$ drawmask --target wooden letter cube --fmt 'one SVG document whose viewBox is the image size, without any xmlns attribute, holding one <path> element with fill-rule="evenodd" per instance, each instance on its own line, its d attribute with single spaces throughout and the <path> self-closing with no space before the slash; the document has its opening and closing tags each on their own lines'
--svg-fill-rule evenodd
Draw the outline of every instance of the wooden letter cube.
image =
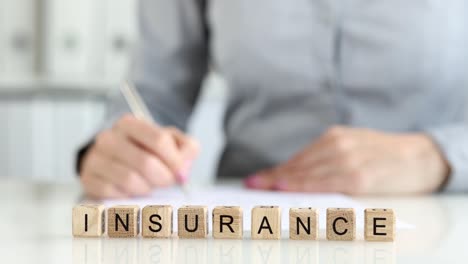
<svg viewBox="0 0 468 264">
<path fill-rule="evenodd" d="M 281 209 L 277 206 L 257 206 L 252 209 L 251 230 L 251 239 L 264 239 L 279 240 L 281 237 Z"/>
<path fill-rule="evenodd" d="M 241 239 L 243 236 L 243 213 L 242 209 L 238 206 L 219 206 L 214 208 L 212 213 L 213 229 L 213 237 L 218 238 Z"/>
<path fill-rule="evenodd" d="M 183 206 L 178 209 L 178 234 L 180 238 L 205 238 L 208 234 L 208 211 L 207 206 Z"/>
<path fill-rule="evenodd" d="M 72 211 L 72 228 L 73 236 L 80 237 L 99 237 L 103 235 L 104 231 L 105 219 L 104 206 L 100 205 L 82 204 L 74 207 Z"/>
<path fill-rule="evenodd" d="M 343 240 L 350 241 L 355 239 L 356 233 L 355 213 L 354 209 L 348 208 L 327 208 L 327 227 L 326 231 L 328 240 Z"/>
<path fill-rule="evenodd" d="M 123 238 L 136 237 L 139 233 L 139 226 L 140 222 L 139 211 L 139 207 L 135 205 L 122 205 L 108 208 L 108 237 L 119 237 Z"/>
<path fill-rule="evenodd" d="M 365 233 L 365 240 L 370 241 L 393 241 L 395 236 L 395 217 L 394 213 L 392 209 L 365 209 L 365 227 L 364 225 Z"/>
<path fill-rule="evenodd" d="M 318 237 L 318 214 L 317 210 L 309 207 L 310 208 L 290 208 L 289 215 L 289 219 L 290 239 L 299 240 L 316 240 Z"/>
<path fill-rule="evenodd" d="M 147 205 L 142 210 L 142 236 L 146 238 L 168 238 L 172 236 L 173 230 L 173 213 L 172 206 L 168 205 Z"/>
</svg>

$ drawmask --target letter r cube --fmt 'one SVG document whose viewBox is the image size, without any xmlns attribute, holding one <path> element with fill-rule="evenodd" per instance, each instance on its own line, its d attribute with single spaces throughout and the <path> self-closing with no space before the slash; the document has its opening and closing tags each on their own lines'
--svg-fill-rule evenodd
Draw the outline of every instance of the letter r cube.
<svg viewBox="0 0 468 264">
<path fill-rule="evenodd" d="M 212 215 L 213 227 L 213 237 L 217 239 L 221 238 L 232 239 L 241 239 L 243 236 L 243 213 L 242 209 L 238 206 L 218 206 L 213 209 Z"/>
</svg>

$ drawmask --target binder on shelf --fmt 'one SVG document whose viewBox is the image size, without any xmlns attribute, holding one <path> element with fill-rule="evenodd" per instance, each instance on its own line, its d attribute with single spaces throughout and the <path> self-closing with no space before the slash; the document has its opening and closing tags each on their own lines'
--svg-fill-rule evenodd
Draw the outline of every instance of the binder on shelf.
<svg viewBox="0 0 468 264">
<path fill-rule="evenodd" d="M 2 70 L 3 79 L 5 76 L 12 77 L 19 76 L 23 78 L 26 76 L 31 76 L 35 73 L 37 44 L 36 43 L 36 15 L 37 1 L 25 0 L 0 0 L 0 16 L 2 17 L 0 25 L 0 36 L 2 57 L 0 59 L 0 66 Z"/>
<path fill-rule="evenodd" d="M 84 103 L 83 108 L 83 114 L 85 122 L 83 126 L 84 130 L 84 141 L 80 143 L 84 143 L 97 133 L 99 129 L 100 129 L 106 113 L 106 104 L 104 100 L 100 99 L 89 99 Z"/>
<path fill-rule="evenodd" d="M 102 102 L 91 99 L 71 101 L 58 101 L 54 102 L 54 114 L 55 134 L 54 138 L 55 144 L 55 151 L 56 159 L 54 160 L 55 168 L 55 181 L 68 181 L 75 177 L 75 164 L 76 152 L 81 145 L 91 138 L 96 131 L 97 125 L 100 121 L 102 117 L 104 107 Z"/>
<path fill-rule="evenodd" d="M 7 101 L 1 100 L 0 103 L 0 122 L 2 125 L 2 129 L 0 129 L 0 175 L 9 175 L 9 169 L 8 158 L 9 154 L 8 149 L 8 143 L 9 141 L 8 134 L 9 127 L 7 122 L 8 120 L 8 110 L 9 106 Z"/>
<path fill-rule="evenodd" d="M 32 138 L 33 138 L 31 151 L 32 155 L 32 178 L 37 181 L 51 181 L 54 177 L 55 173 L 54 169 L 54 165 L 56 161 L 56 156 L 55 149 L 56 143 L 55 141 L 56 133 L 54 125 L 54 106 L 52 100 L 43 98 L 35 98 L 30 102 L 32 106 L 32 117 L 31 124 L 33 133 Z"/>
<path fill-rule="evenodd" d="M 7 132 L 6 138 L 8 138 L 7 147 L 8 176 L 18 178 L 28 178 L 32 173 L 32 153 L 31 155 L 32 138 L 33 130 L 32 132 L 31 120 L 32 114 L 30 100 L 10 100 L 6 102 L 8 114 L 6 122 Z"/>
<path fill-rule="evenodd" d="M 105 58 L 105 73 L 107 78 L 112 78 L 116 81 L 120 81 L 125 76 L 127 72 L 133 47 L 137 36 L 137 12 L 136 8 L 137 4 L 137 0 L 105 0 L 106 7 L 104 7 L 106 20 L 104 24 L 105 32 L 104 50 Z"/>
<path fill-rule="evenodd" d="M 81 102 L 71 101 L 66 102 L 56 101 L 54 103 L 55 129 L 56 136 L 55 137 L 56 146 L 55 144 L 55 153 L 57 158 L 55 160 L 55 181 L 62 181 L 66 179 L 72 179 L 75 173 L 74 169 L 75 149 L 82 140 L 83 128 L 83 119 L 81 113 L 82 106 Z"/>
<path fill-rule="evenodd" d="M 1 79 L 4 75 L 4 61 L 5 59 L 4 54 L 6 53 L 5 48 L 5 42 L 6 44 L 5 37 L 5 32 L 6 19 L 3 13 L 6 12 L 5 9 L 5 3 L 3 3 L 7 0 L 0 0 L 0 77 Z M 0 169 L 1 171 L 1 166 Z"/>
<path fill-rule="evenodd" d="M 45 39 L 46 53 L 45 64 L 46 72 L 49 76 L 70 79 L 76 79 L 85 76 L 98 75 L 102 70 L 99 64 L 99 53 L 96 48 L 96 40 L 101 33 L 99 28 L 102 23 L 102 11 L 100 7 L 102 1 L 86 0 L 45 0 Z"/>
</svg>

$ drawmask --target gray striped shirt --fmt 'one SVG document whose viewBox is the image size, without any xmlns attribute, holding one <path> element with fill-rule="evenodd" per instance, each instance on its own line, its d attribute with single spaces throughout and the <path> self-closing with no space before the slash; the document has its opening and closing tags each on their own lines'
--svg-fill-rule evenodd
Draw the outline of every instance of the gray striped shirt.
<svg viewBox="0 0 468 264">
<path fill-rule="evenodd" d="M 229 96 L 224 125 L 227 144 L 220 160 L 219 175 L 239 177 L 283 161 L 312 141 L 331 125 L 338 124 L 396 132 L 426 132 L 439 144 L 452 167 L 452 174 L 447 189 L 451 191 L 468 191 L 468 125 L 467 121 L 468 55 L 468 2 L 461 0 L 381 0 L 377 1 L 361 0 L 344 1 L 338 0 L 217 0 L 209 1 L 187 0 L 141 0 L 139 9 L 140 29 L 140 42 L 131 72 L 131 78 L 142 93 L 151 110 L 161 123 L 175 125 L 184 128 L 200 90 L 200 85 L 210 66 L 223 75 L 229 86 Z M 110 102 L 109 121 L 125 109 L 123 100 L 117 97 Z"/>
</svg>

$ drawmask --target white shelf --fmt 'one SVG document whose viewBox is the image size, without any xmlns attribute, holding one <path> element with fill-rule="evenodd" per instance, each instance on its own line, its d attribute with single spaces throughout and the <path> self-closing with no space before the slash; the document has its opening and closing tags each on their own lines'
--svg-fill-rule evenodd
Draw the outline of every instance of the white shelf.
<svg viewBox="0 0 468 264">
<path fill-rule="evenodd" d="M 118 88 L 120 82 L 113 80 L 98 79 L 95 77 L 87 77 L 63 78 L 56 78 L 27 76 L 22 78 L 18 77 L 0 78 L 0 94 L 12 94 L 39 93 L 57 92 L 62 93 L 76 93 L 105 94 L 114 89 Z"/>
</svg>

